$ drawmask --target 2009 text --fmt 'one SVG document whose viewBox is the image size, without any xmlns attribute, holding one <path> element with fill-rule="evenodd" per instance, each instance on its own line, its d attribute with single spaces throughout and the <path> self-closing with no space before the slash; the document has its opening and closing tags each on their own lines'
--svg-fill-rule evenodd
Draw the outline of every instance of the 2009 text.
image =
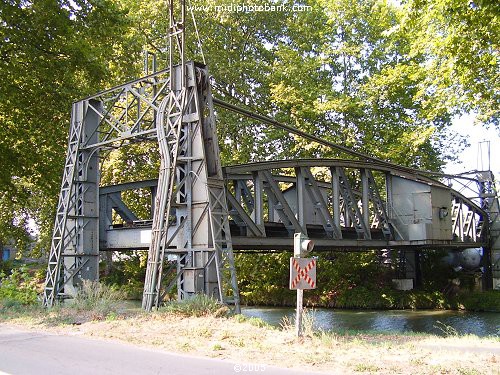
<svg viewBox="0 0 500 375">
<path fill-rule="evenodd" d="M 234 370 L 236 373 L 245 372 L 262 372 L 266 371 L 266 367 L 268 367 L 264 364 L 260 364 L 247 363 L 243 364 L 235 364 L 234 366 Z"/>
</svg>

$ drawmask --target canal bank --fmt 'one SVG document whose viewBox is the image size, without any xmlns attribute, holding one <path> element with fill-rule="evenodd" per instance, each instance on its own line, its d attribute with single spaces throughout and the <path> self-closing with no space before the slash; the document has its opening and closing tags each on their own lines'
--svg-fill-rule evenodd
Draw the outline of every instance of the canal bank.
<svg viewBox="0 0 500 375">
<path fill-rule="evenodd" d="M 0 315 L 0 331 L 12 325 L 28 328 L 33 332 L 44 331 L 52 334 L 90 337 L 97 340 L 113 340 L 166 352 L 188 353 L 192 355 L 223 359 L 238 363 L 248 368 L 252 365 L 268 365 L 333 374 L 368 374 L 372 373 L 391 374 L 499 374 L 500 352 L 500 339 L 496 337 L 479 337 L 472 335 L 453 335 L 442 337 L 426 334 L 388 334 L 316 331 L 306 324 L 303 339 L 297 340 L 290 324 L 278 329 L 268 325 L 261 319 L 238 316 L 218 316 L 224 312 L 219 310 L 205 311 L 202 316 L 195 316 L 193 311 L 188 315 L 180 310 L 163 308 L 152 313 L 146 313 L 137 309 L 110 309 L 107 313 L 97 310 L 87 310 L 65 307 L 54 308 L 48 311 L 40 309 L 20 310 L 4 309 Z"/>
<path fill-rule="evenodd" d="M 479 312 L 440 310 L 342 310 L 321 308 L 306 309 L 306 314 L 312 322 L 315 331 L 335 332 L 339 333 L 343 332 L 388 333 L 408 334 L 417 333 L 431 334 L 439 336 L 460 335 L 475 335 L 479 337 L 500 336 L 500 313 L 492 312 Z M 285 321 L 294 319 L 295 309 L 288 307 L 243 307 L 242 314 L 250 318 L 258 318 L 275 327 L 279 327 Z"/>
</svg>

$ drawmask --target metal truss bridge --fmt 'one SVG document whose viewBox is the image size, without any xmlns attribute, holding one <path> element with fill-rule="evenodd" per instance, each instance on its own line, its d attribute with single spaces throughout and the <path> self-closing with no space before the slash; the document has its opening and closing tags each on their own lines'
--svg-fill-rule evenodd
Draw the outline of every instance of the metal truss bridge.
<svg viewBox="0 0 500 375">
<path fill-rule="evenodd" d="M 315 240 L 315 250 L 321 251 L 342 250 L 361 250 L 408 248 L 435 249 L 439 248 L 458 249 L 487 246 L 487 236 L 483 235 L 487 213 L 478 205 L 460 193 L 437 181 L 422 178 L 368 163 L 352 160 L 324 159 L 305 159 L 301 160 L 286 160 L 230 166 L 223 168 L 233 247 L 236 250 L 291 250 L 294 233 L 303 233 Z M 122 192 L 147 189 L 151 197 L 151 211 L 153 211 L 158 180 L 149 180 L 100 187 L 100 249 L 104 251 L 149 249 L 152 218 L 140 220 L 122 199 Z M 169 228 L 170 246 L 173 252 L 177 245 L 175 234 L 183 224 L 181 215 L 173 208 L 170 214 L 175 218 Z M 117 221 L 113 214 L 118 215 L 122 224 L 112 224 Z"/>
<path fill-rule="evenodd" d="M 274 251 L 292 250 L 293 233 L 304 233 L 314 240 L 317 251 L 362 251 L 380 249 L 400 249 L 408 266 L 406 278 L 414 278 L 415 250 L 482 248 L 485 287 L 500 286 L 500 226 L 498 200 L 491 171 L 468 176 L 448 176 L 429 173 L 395 165 L 320 139 L 261 115 L 214 98 L 206 66 L 191 62 L 169 68 L 83 99 L 73 104 L 68 146 L 48 265 L 44 299 L 45 306 L 51 306 L 56 299 L 74 295 L 82 280 L 98 280 L 99 254 L 104 251 L 149 249 L 143 306 L 147 310 L 159 305 L 166 290 L 176 284 L 180 299 L 200 292 L 215 296 L 221 301 L 239 306 L 233 251 Z M 220 161 L 214 111 L 215 106 L 297 134 L 315 142 L 347 152 L 358 160 L 316 159 L 271 161 L 222 167 Z M 99 155 L 129 144 L 147 141 L 159 142 L 162 161 L 159 180 L 135 181 L 115 186 L 99 186 Z M 149 195 L 150 217 L 139 217 L 128 204 L 124 192 Z"/>
</svg>

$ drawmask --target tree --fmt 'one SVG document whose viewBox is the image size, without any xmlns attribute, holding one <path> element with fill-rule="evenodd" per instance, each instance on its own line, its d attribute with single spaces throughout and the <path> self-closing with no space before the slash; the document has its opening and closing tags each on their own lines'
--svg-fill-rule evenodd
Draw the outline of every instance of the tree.
<svg viewBox="0 0 500 375">
<path fill-rule="evenodd" d="M 425 56 L 426 75 L 419 92 L 424 95 L 430 92 L 433 98 L 433 104 L 437 111 L 445 107 L 454 109 L 456 113 L 472 112 L 477 113 L 477 120 L 486 125 L 500 126 L 500 47 L 499 43 L 500 27 L 500 3 L 495 0 L 408 0 L 404 2 L 405 15 L 401 22 L 401 28 L 411 36 L 411 55 L 421 54 Z"/>
<path fill-rule="evenodd" d="M 446 148 L 438 141 L 446 135 L 446 129 L 451 121 L 451 114 L 444 108 L 435 112 L 431 102 L 431 95 L 420 93 L 425 77 L 425 70 L 421 68 L 422 56 L 410 56 L 409 51 L 409 36 L 397 28 L 403 15 L 398 8 L 383 1 L 342 0 L 334 2 L 327 1 L 309 2 L 318 14 L 311 19 L 304 17 L 302 27 L 295 19 L 289 21 L 295 25 L 285 43 L 278 43 L 272 79 L 272 99 L 278 108 L 287 112 L 299 127 L 310 133 L 393 162 L 425 169 L 439 169 L 446 159 L 454 156 L 443 152 Z M 317 156 L 321 155 L 338 156 L 331 150 L 321 149 L 304 140 L 297 143 L 295 149 L 296 156 Z M 302 43 L 304 33 L 309 43 Z M 320 22 L 323 26 L 315 25 L 315 21 Z"/>
<path fill-rule="evenodd" d="M 0 3 L 0 164 L 0 237 L 7 239 L 22 239 L 29 229 L 28 220 L 34 218 L 42 230 L 42 236 L 48 237 L 53 221 L 53 214 L 58 194 L 66 148 L 71 102 L 124 78 L 131 73 L 135 59 L 133 47 L 125 52 L 125 46 L 132 47 L 133 43 L 126 39 L 127 21 L 126 14 L 115 2 L 108 0 L 93 1 L 79 0 L 74 1 L 58 0 L 7 0 Z M 120 59 L 124 64 L 115 64 Z"/>
</svg>

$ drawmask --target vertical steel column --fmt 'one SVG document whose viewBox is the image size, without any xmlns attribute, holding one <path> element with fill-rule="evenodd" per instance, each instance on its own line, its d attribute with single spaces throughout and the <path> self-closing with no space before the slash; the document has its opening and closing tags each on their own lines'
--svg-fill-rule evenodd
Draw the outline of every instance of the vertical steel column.
<svg viewBox="0 0 500 375">
<path fill-rule="evenodd" d="M 254 196 L 254 204 L 253 219 L 255 223 L 262 231 L 264 234 L 264 227 L 263 204 L 263 186 L 261 177 L 258 172 L 253 172 Z"/>
<path fill-rule="evenodd" d="M 180 66 L 175 66 L 170 73 L 178 78 L 182 71 L 186 73 L 183 110 L 169 113 L 164 103 L 160 108 L 158 118 L 158 137 L 162 152 L 162 168 L 160 172 L 153 224 L 152 240 L 149 253 L 143 300 L 143 308 L 149 310 L 160 305 L 163 292 L 163 264 L 165 260 L 165 254 L 171 251 L 177 253 L 177 285 L 179 298 L 189 298 L 198 293 L 203 293 L 217 298 L 222 302 L 235 305 L 235 309 L 239 312 L 239 295 L 237 287 L 224 181 L 222 174 L 207 68 L 189 61 L 182 70 Z M 175 218 L 178 231 L 176 249 L 168 250 L 174 234 L 169 238 L 168 228 L 172 226 L 168 218 L 174 214 L 173 200 L 175 200 Z M 179 92 L 180 85 L 174 86 L 174 92 Z"/>
<path fill-rule="evenodd" d="M 492 171 L 480 172 L 477 177 L 481 207 L 487 212 L 488 217 L 483 219 L 486 230 L 481 231 L 482 235 L 487 235 L 489 239 L 489 243 L 483 250 L 483 289 L 500 289 L 500 206 L 495 185 L 494 177 Z"/>
<path fill-rule="evenodd" d="M 183 118 L 186 105 L 186 97 L 187 83 L 184 47 L 185 49 L 185 1 L 181 0 L 180 10 L 175 9 L 174 0 L 169 0 L 169 66 L 170 70 L 169 93 L 162 101 L 157 114 L 156 127 L 161 159 L 157 196 L 153 221 L 151 242 L 148 255 L 148 260 L 142 305 L 145 310 L 150 311 L 154 305 L 158 307 L 161 301 L 161 292 L 163 265 L 168 244 L 167 239 L 170 215 L 174 193 L 177 187 L 176 180 L 179 154 L 181 150 L 181 139 L 183 127 Z"/>
<path fill-rule="evenodd" d="M 338 227 L 341 235 L 340 216 L 341 216 L 340 201 L 339 179 L 335 168 L 330 168 L 331 175 L 332 193 L 333 216 L 334 223 L 334 227 Z"/>
<path fill-rule="evenodd" d="M 83 125 L 83 104 L 81 102 L 73 104 L 72 110 L 68 145 L 64 170 L 60 191 L 49 256 L 45 284 L 43 302 L 44 306 L 51 307 L 54 303 L 64 285 L 64 278 L 62 270 L 62 254 L 68 243 L 68 233 L 67 222 L 69 213 L 75 203 L 75 186 L 74 181 L 77 167 L 78 153 Z"/>
<path fill-rule="evenodd" d="M 98 280 L 99 242 L 99 228 L 98 217 L 99 213 L 98 190 L 99 181 L 98 166 L 98 149 L 88 149 L 83 147 L 87 144 L 96 143 L 98 135 L 97 130 L 100 120 L 98 114 L 94 111 L 87 111 L 89 102 L 82 101 L 73 104 L 67 153 L 57 209 L 48 263 L 43 300 L 44 306 L 51 307 L 57 298 L 76 294 L 78 287 L 83 279 Z M 95 101 L 91 101 L 92 106 L 102 112 L 102 103 Z"/>
<path fill-rule="evenodd" d="M 362 194 L 362 210 L 363 220 L 367 228 L 370 228 L 370 220 L 369 213 L 370 215 L 369 204 L 369 183 L 366 169 L 361 169 Z"/>
<path fill-rule="evenodd" d="M 195 101 L 201 126 L 201 136 L 203 147 L 199 147 L 204 151 L 201 155 L 203 163 L 197 170 L 198 174 L 197 183 L 204 184 L 206 175 L 206 187 L 208 191 L 209 213 L 209 229 L 212 240 L 208 242 L 210 250 L 215 252 L 214 257 L 207 259 L 205 266 L 205 285 L 206 293 L 211 294 L 211 290 L 217 288 L 220 301 L 234 306 L 235 313 L 240 313 L 240 303 L 230 229 L 225 184 L 223 176 L 217 132 L 208 71 L 205 67 L 196 67 L 197 88 Z M 212 287 L 211 276 L 214 265 L 217 277 L 216 282 Z M 215 264 L 211 264 L 211 259 L 215 259 Z M 206 168 L 203 175 L 202 165 Z"/>
<path fill-rule="evenodd" d="M 304 203 L 306 190 L 305 181 L 305 177 L 302 172 L 302 168 L 295 168 L 296 178 L 296 183 L 297 215 L 297 219 L 300 225 L 303 229 L 303 234 L 307 236 L 306 220 L 305 219 L 306 215 L 305 214 L 305 201 Z"/>
<path fill-rule="evenodd" d="M 79 150 L 76 181 L 77 196 L 76 213 L 76 228 L 77 232 L 76 243 L 76 257 L 65 256 L 66 279 L 73 282 L 68 282 L 65 288 L 65 294 L 76 295 L 77 289 L 83 280 L 97 281 L 99 277 L 99 190 L 99 159 L 98 148 L 86 149 Z M 101 120 L 95 111 L 86 110 L 83 126 L 81 144 L 85 145 L 98 143 L 98 127 Z M 103 107 L 101 102 L 91 100 L 89 104 L 102 113 Z M 73 273 L 79 268 L 79 272 Z"/>
</svg>

